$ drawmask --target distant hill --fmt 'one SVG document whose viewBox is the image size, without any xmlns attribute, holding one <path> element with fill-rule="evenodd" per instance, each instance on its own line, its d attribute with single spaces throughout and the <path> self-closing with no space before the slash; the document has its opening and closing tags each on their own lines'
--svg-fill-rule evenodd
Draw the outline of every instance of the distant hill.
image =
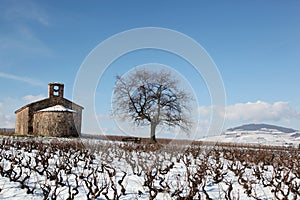
<svg viewBox="0 0 300 200">
<path fill-rule="evenodd" d="M 273 125 L 265 124 L 247 124 L 237 127 L 228 129 L 221 134 L 217 135 L 212 135 L 204 137 L 199 139 L 199 141 L 214 142 L 236 143 L 249 144 L 255 144 L 275 146 L 289 146 L 300 147 L 300 132 L 293 129 Z"/>
<path fill-rule="evenodd" d="M 276 130 L 285 133 L 292 133 L 296 132 L 296 130 L 289 128 L 282 127 L 273 125 L 265 124 L 248 124 L 237 127 L 228 129 L 227 131 L 252 131 L 267 130 L 265 129 L 272 130 Z"/>
</svg>

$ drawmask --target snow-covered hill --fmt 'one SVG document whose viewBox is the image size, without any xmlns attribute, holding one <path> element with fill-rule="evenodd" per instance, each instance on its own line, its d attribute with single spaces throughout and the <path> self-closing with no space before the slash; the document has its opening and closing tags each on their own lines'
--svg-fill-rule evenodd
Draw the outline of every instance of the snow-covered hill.
<svg viewBox="0 0 300 200">
<path fill-rule="evenodd" d="M 299 146 L 300 142 L 300 132 L 293 129 L 277 126 L 266 124 L 248 124 L 241 126 L 237 127 L 228 129 L 220 135 L 212 136 L 208 136 L 200 139 L 200 141 L 226 142 L 234 143 L 255 144 L 269 145 L 282 146 Z"/>
</svg>

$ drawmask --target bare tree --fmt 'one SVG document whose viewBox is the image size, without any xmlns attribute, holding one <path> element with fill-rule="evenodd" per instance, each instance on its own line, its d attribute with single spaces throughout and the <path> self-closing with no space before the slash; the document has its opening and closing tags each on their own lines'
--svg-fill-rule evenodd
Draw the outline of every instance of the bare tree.
<svg viewBox="0 0 300 200">
<path fill-rule="evenodd" d="M 184 132 L 189 132 L 192 123 L 189 117 L 190 111 L 190 103 L 193 98 L 186 92 L 182 89 L 179 88 L 179 80 L 173 77 L 169 71 L 164 70 L 156 71 L 152 71 L 144 69 L 136 69 L 130 75 L 123 77 L 117 76 L 114 91 L 114 97 L 113 101 L 115 108 L 112 114 L 119 116 L 128 117 L 138 126 L 150 125 L 150 138 L 151 142 L 156 142 L 156 129 L 159 125 L 163 126 L 166 125 L 169 127 L 180 127 Z"/>
</svg>

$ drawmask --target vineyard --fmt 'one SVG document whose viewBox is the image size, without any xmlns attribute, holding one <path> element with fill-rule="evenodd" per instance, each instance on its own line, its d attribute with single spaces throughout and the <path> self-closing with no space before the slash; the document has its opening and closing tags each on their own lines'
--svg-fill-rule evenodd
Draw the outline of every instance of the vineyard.
<svg viewBox="0 0 300 200">
<path fill-rule="evenodd" d="M 0 199 L 118 199 L 296 199 L 300 199 L 300 158 L 299 149 L 293 148 L 277 148 L 241 147 L 229 145 L 176 145 L 138 144 L 127 142 L 116 142 L 87 139 L 80 140 L 74 139 L 60 139 L 1 137 L 0 170 Z"/>
</svg>

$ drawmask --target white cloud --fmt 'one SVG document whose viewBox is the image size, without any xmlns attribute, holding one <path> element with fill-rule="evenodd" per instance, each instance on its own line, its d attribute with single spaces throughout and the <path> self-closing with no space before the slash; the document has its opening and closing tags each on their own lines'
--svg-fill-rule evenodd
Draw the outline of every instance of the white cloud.
<svg viewBox="0 0 300 200">
<path fill-rule="evenodd" d="M 255 102 L 241 103 L 240 103 L 226 107 L 226 120 L 234 121 L 238 120 L 239 121 L 245 122 L 250 121 L 255 122 L 270 121 L 274 121 L 274 122 L 282 120 L 293 119 L 300 119 L 300 112 L 292 108 L 288 102 L 283 102 L 279 101 L 272 104 L 266 102 L 260 101 Z"/>
<path fill-rule="evenodd" d="M 44 56 L 45 57 L 53 56 L 53 51 L 41 40 L 40 40 L 30 28 L 22 25 L 15 30 L 14 30 L 12 34 L 8 35 L 0 32 L 0 44 L 1 42 L 0 51 L 0 58 L 4 60 L 9 60 L 9 57 L 17 57 L 21 59 L 28 57 Z"/>
<path fill-rule="evenodd" d="M 42 94 L 38 94 L 40 95 L 29 95 L 19 98 L 13 98 L 7 97 L 0 101 L 0 128 L 11 128 L 15 127 L 15 111 L 25 105 L 42 99 L 46 97 Z"/>
<path fill-rule="evenodd" d="M 196 132 L 197 130 L 197 138 L 201 138 L 207 135 L 209 130 L 210 122 L 210 120 L 206 119 L 202 119 L 198 121 L 198 126 Z"/>
<path fill-rule="evenodd" d="M 0 114 L 0 128 L 14 128 L 15 126 L 15 121 L 14 117 L 10 116 L 12 115 L 8 115 L 1 113 Z"/>
<path fill-rule="evenodd" d="M 13 128 L 14 126 L 15 121 L 14 120 L 11 114 L 10 116 L 9 113 L 3 114 L 5 113 L 4 108 L 5 110 L 4 103 L 0 102 L 0 128 Z"/>
<path fill-rule="evenodd" d="M 112 116 L 109 114 L 98 114 L 96 116 L 98 121 L 99 120 L 108 120 L 112 119 Z"/>
<path fill-rule="evenodd" d="M 24 103 L 29 103 L 44 99 L 46 97 L 42 94 L 41 94 L 34 96 L 35 95 L 30 95 L 24 96 L 22 99 L 26 102 Z"/>
<path fill-rule="evenodd" d="M 198 111 L 201 119 L 202 118 L 206 118 L 210 116 L 212 111 L 212 107 L 210 106 L 200 106 L 198 109 Z"/>
<path fill-rule="evenodd" d="M 31 22 L 36 22 L 43 26 L 49 26 L 49 17 L 46 11 L 39 5 L 32 1 L 28 0 L 29 1 L 8 1 L 4 3 L 2 7 L 3 11 L 1 15 L 3 19 L 7 21 L 16 23 L 17 22 L 24 23 L 24 21 Z"/>
<path fill-rule="evenodd" d="M 13 80 L 19 81 L 33 85 L 38 86 L 44 86 L 45 84 L 40 81 L 26 77 L 23 77 L 10 74 L 0 72 L 0 78 L 3 78 Z"/>
<path fill-rule="evenodd" d="M 285 125 L 294 125 L 290 122 L 300 121 L 300 111 L 294 108 L 287 102 L 280 101 L 272 103 L 261 101 L 255 102 L 239 103 L 232 105 L 226 106 L 225 111 L 226 112 L 225 119 L 225 123 L 228 125 L 234 125 L 246 123 L 262 123 L 269 122 L 277 124 L 277 123 Z M 202 106 L 198 108 L 200 116 L 200 121 L 205 123 L 205 120 L 210 120 L 214 111 L 216 115 L 222 117 L 224 114 L 224 110 L 217 106 Z M 202 124 L 203 127 L 204 125 L 204 129 L 208 127 L 207 123 Z"/>
</svg>

